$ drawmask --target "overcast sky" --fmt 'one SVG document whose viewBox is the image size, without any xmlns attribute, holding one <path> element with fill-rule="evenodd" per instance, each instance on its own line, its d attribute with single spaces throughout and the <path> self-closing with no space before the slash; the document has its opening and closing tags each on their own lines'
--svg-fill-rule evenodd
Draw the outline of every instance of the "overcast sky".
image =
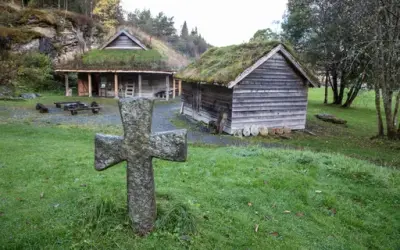
<svg viewBox="0 0 400 250">
<path fill-rule="evenodd" d="M 153 16 L 162 11 L 168 16 L 174 16 L 175 26 L 179 32 L 184 21 L 186 20 L 190 31 L 193 27 L 197 26 L 200 34 L 211 44 L 215 46 L 224 46 L 233 44 L 237 44 L 248 41 L 257 30 L 269 27 L 276 31 L 280 26 L 273 24 L 273 21 L 281 21 L 286 8 L 287 0 L 246 0 L 244 1 L 226 0 L 148 0 L 142 1 L 122 0 L 122 6 L 125 11 L 133 11 L 136 9 L 151 9 Z"/>
</svg>

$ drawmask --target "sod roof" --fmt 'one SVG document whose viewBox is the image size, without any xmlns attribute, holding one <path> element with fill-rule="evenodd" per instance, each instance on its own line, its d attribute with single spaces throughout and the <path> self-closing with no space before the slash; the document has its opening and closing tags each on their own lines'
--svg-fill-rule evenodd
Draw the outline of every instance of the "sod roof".
<svg viewBox="0 0 400 250">
<path fill-rule="evenodd" d="M 238 45 L 234 45 L 225 47 L 215 47 L 210 49 L 202 55 L 200 59 L 197 60 L 184 69 L 177 73 L 176 77 L 188 82 L 197 82 L 215 84 L 219 84 L 227 86 L 232 82 L 247 69 L 254 65 L 258 61 L 280 45 L 295 58 L 294 54 L 289 47 L 277 41 L 271 41 L 267 42 L 260 42 L 246 43 Z M 303 70 L 307 72 L 307 78 L 315 79 L 313 76 L 306 68 L 302 67 Z"/>
<path fill-rule="evenodd" d="M 112 49 L 102 50 L 94 49 L 72 60 L 57 68 L 65 70 L 71 69 L 72 70 L 76 69 L 83 70 L 149 70 L 156 71 L 174 71 L 174 66 L 169 64 L 166 58 L 165 58 L 156 50 L 146 50 Z"/>
</svg>

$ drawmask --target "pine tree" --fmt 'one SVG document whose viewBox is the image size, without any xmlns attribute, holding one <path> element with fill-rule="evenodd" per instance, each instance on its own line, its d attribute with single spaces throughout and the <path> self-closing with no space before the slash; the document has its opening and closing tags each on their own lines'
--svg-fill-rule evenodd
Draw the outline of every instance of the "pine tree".
<svg viewBox="0 0 400 250">
<path fill-rule="evenodd" d="M 181 33 L 181 38 L 186 39 L 188 38 L 189 34 L 188 26 L 187 25 L 186 21 L 185 21 L 182 28 Z"/>
</svg>

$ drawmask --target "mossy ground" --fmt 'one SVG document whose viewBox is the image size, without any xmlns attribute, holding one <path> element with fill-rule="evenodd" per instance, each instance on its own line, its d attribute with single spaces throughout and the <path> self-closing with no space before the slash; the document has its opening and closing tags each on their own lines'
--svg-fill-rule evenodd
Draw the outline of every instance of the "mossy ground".
<svg viewBox="0 0 400 250">
<path fill-rule="evenodd" d="M 132 233 L 126 213 L 126 176 L 125 163 L 103 172 L 96 172 L 93 167 L 94 132 L 86 129 L 51 126 L 36 126 L 20 124 L 0 124 L 0 210 L 0 247 L 7 249 L 85 249 L 90 248 L 113 249 L 267 249 L 359 249 L 363 248 L 380 249 L 397 249 L 400 245 L 400 209 L 399 171 L 336 154 L 317 153 L 308 151 L 266 150 L 255 147 L 245 148 L 211 148 L 190 146 L 186 163 L 178 163 L 154 160 L 155 177 L 159 216 L 156 223 L 157 229 L 147 237 L 139 238 Z"/>
</svg>

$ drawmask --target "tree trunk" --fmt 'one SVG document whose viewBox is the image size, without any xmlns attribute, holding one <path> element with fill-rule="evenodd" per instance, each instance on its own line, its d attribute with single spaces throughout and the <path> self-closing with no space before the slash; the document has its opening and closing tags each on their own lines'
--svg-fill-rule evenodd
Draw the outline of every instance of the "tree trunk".
<svg viewBox="0 0 400 250">
<path fill-rule="evenodd" d="M 347 108 L 349 108 L 358 95 L 358 94 L 361 89 L 363 81 L 359 81 L 354 85 L 353 85 L 347 95 L 347 97 L 346 101 L 342 106 L 342 107 Z"/>
<path fill-rule="evenodd" d="M 396 139 L 397 135 L 396 128 L 394 125 L 394 118 L 392 113 L 393 97 L 393 91 L 385 89 L 383 89 L 382 94 L 384 107 L 386 118 L 387 135 L 390 140 Z"/>
<path fill-rule="evenodd" d="M 399 113 L 400 105 L 400 90 L 397 95 L 396 100 L 394 114 L 393 119 L 394 123 L 394 127 L 398 126 L 397 133 L 398 133 L 398 137 L 400 137 L 400 122 L 398 117 Z"/>
<path fill-rule="evenodd" d="M 342 71 L 341 74 L 340 89 L 338 99 L 336 103 L 334 104 L 341 105 L 342 105 L 344 96 L 344 92 L 346 85 L 345 76 L 345 72 Z"/>
<path fill-rule="evenodd" d="M 334 69 L 332 71 L 332 84 L 331 88 L 332 86 L 333 96 L 334 100 L 333 101 L 334 104 L 337 104 L 339 98 L 338 87 L 338 78 L 337 71 L 338 70 Z"/>
<path fill-rule="evenodd" d="M 324 104 L 327 104 L 328 102 L 328 82 L 329 82 L 328 78 L 330 77 L 329 72 L 330 71 L 326 70 L 325 86 L 325 93 Z"/>
<path fill-rule="evenodd" d="M 379 84 L 374 84 L 375 94 L 375 105 L 377 114 L 378 124 L 378 137 L 383 137 L 384 135 L 384 129 L 382 116 L 381 109 L 381 98 L 380 89 L 378 85 Z"/>
</svg>

